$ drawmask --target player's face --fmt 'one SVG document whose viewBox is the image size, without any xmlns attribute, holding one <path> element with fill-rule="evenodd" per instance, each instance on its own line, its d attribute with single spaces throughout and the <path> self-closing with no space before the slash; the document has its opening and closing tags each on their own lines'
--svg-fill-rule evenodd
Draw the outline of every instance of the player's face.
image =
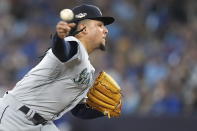
<svg viewBox="0 0 197 131">
<path fill-rule="evenodd" d="M 93 49 L 98 49 L 105 50 L 106 37 L 108 33 L 108 31 L 106 27 L 104 26 L 103 22 L 95 20 L 90 20 L 88 26 L 86 26 L 86 30 L 88 31 L 88 38 L 93 42 L 90 44 L 93 44 Z"/>
</svg>

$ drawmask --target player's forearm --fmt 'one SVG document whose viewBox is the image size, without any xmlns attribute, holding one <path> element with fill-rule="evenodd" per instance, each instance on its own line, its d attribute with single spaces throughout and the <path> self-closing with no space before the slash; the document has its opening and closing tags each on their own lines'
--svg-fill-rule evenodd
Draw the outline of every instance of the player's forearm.
<svg viewBox="0 0 197 131">
<path fill-rule="evenodd" d="M 92 119 L 104 116 L 103 113 L 100 112 L 91 108 L 89 108 L 84 104 L 78 104 L 75 108 L 71 110 L 71 113 L 75 116 L 82 119 Z"/>
</svg>

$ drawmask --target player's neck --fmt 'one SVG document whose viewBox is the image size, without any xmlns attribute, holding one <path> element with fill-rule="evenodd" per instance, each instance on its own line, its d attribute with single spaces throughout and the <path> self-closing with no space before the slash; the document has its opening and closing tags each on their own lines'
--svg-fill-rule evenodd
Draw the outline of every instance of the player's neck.
<svg viewBox="0 0 197 131">
<path fill-rule="evenodd" d="M 90 41 L 88 41 L 84 39 L 80 38 L 82 39 L 78 38 L 84 46 L 86 50 L 88 53 L 89 54 L 91 54 L 93 51 L 93 47 L 92 49 L 91 45 Z"/>
</svg>

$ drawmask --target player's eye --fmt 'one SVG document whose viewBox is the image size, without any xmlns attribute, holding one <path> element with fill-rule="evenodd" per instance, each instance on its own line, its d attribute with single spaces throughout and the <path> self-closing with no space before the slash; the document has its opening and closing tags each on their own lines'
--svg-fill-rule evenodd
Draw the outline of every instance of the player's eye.
<svg viewBox="0 0 197 131">
<path fill-rule="evenodd" d="M 102 27 L 104 25 L 101 23 L 96 24 L 100 27 Z"/>
</svg>

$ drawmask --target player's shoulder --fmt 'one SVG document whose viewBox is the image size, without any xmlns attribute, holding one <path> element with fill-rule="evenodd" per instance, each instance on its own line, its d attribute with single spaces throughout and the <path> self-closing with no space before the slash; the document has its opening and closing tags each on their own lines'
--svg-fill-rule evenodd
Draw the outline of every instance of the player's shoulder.
<svg viewBox="0 0 197 131">
<path fill-rule="evenodd" d="M 80 44 L 80 42 L 76 37 L 72 36 L 67 36 L 69 37 L 66 37 L 65 36 L 64 41 L 71 42 L 71 41 L 76 43 L 79 44 Z"/>
<path fill-rule="evenodd" d="M 76 44 L 75 45 L 76 48 L 77 46 L 77 52 L 75 56 L 72 58 L 78 58 L 78 59 L 83 61 L 84 60 L 88 59 L 89 55 L 88 55 L 87 51 L 84 46 L 81 42 L 80 40 L 73 36 L 67 36 L 69 37 L 65 37 L 64 40 L 68 42 L 72 45 Z"/>
<path fill-rule="evenodd" d="M 64 40 L 71 43 L 79 45 L 78 46 L 78 50 L 83 54 L 88 55 L 87 51 L 84 46 L 81 42 L 80 40 L 73 36 L 67 36 L 69 37 L 65 37 Z"/>
</svg>

